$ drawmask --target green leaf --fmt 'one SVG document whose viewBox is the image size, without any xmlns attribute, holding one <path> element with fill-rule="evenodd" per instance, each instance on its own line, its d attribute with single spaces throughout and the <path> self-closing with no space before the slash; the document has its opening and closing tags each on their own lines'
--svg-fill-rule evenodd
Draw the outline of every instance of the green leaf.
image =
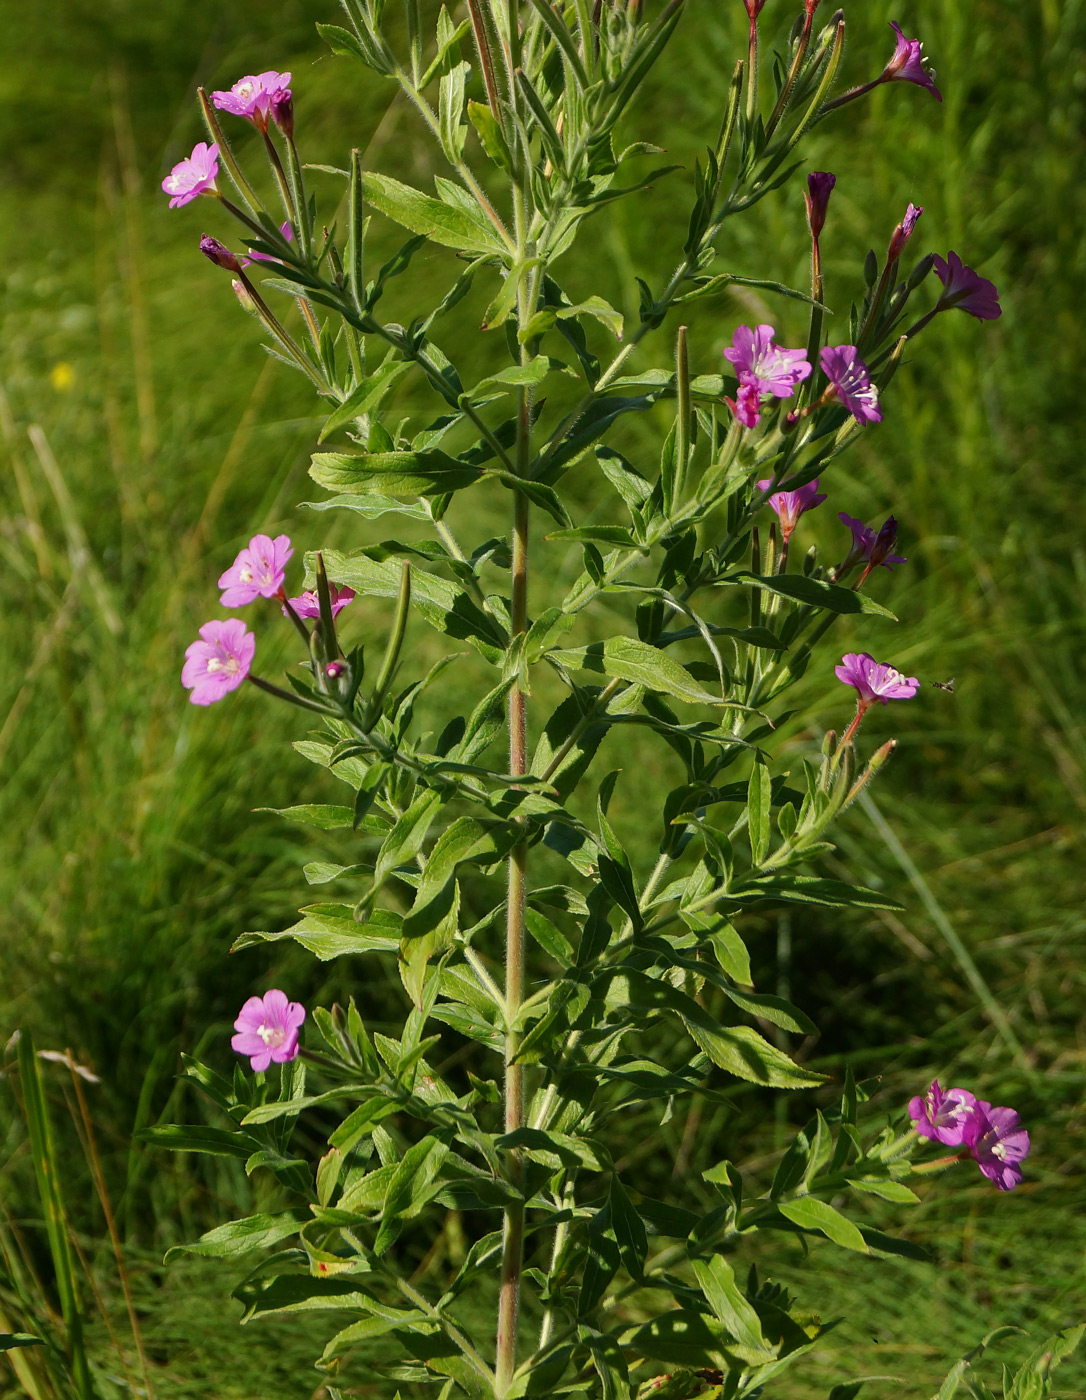
<svg viewBox="0 0 1086 1400">
<path fill-rule="evenodd" d="M 233 1294 L 246 1306 L 241 1322 L 247 1322 L 256 1317 L 278 1312 L 294 1312 L 324 1310 L 370 1311 L 375 1300 L 360 1286 L 357 1277 L 317 1277 L 302 1275 L 281 1274 L 274 1277 L 251 1278 L 240 1284 Z"/>
<path fill-rule="evenodd" d="M 304 804 L 282 809 L 267 807 L 254 808 L 255 812 L 271 812 L 285 817 L 300 824 L 312 826 L 324 830 L 343 828 L 351 828 L 353 821 L 353 813 L 351 808 L 344 806 L 321 804 Z"/>
<path fill-rule="evenodd" d="M 399 950 L 401 917 L 391 911 L 375 910 L 367 923 L 360 923 L 350 918 L 308 913 L 296 925 L 279 932 L 248 931 L 237 938 L 231 948 L 233 952 L 261 943 L 288 939 L 296 941 L 323 962 L 342 956 Z"/>
<path fill-rule="evenodd" d="M 703 1313 L 677 1307 L 664 1313 L 637 1329 L 632 1335 L 624 1339 L 629 1349 L 655 1361 L 697 1369 L 721 1369 L 724 1359 L 723 1353 L 731 1341 L 730 1336 L 720 1324 Z"/>
<path fill-rule="evenodd" d="M 897 620 L 894 614 L 863 593 L 800 574 L 785 574 L 766 577 L 754 575 L 748 571 L 739 571 L 720 580 L 723 585 L 742 585 L 759 589 L 842 615 L 873 614 Z"/>
<path fill-rule="evenodd" d="M 546 355 L 537 355 L 525 364 L 516 364 L 483 379 L 462 397 L 466 400 L 476 400 L 496 388 L 504 386 L 535 386 L 542 382 L 550 371 L 550 362 Z"/>
<path fill-rule="evenodd" d="M 23 1333 L 12 1334 L 8 1333 L 0 1333 L 0 1351 L 12 1350 L 23 1347 L 39 1345 L 44 1345 L 44 1340 L 31 1334 Z"/>
<path fill-rule="evenodd" d="M 507 639 L 498 623 L 480 608 L 470 595 L 455 584 L 419 568 L 412 568 L 411 605 L 430 625 L 454 639 L 466 641 L 496 666 L 504 662 Z M 401 568 L 395 559 L 375 561 L 363 554 L 348 555 L 333 551 L 324 551 L 326 570 L 330 577 L 362 594 L 397 599 L 400 590 Z M 312 576 L 313 555 L 306 555 L 307 576 Z"/>
<path fill-rule="evenodd" d="M 789 1220 L 807 1230 L 817 1230 L 839 1245 L 865 1254 L 870 1252 L 859 1227 L 827 1203 L 810 1195 L 793 1200 L 778 1203 L 778 1208 Z"/>
<path fill-rule="evenodd" d="M 335 1335 L 326 1345 L 319 1364 L 324 1365 L 354 1346 L 400 1328 L 427 1333 L 434 1332 L 436 1324 L 422 1310 L 397 1308 L 382 1304 L 374 1300 L 370 1304 L 375 1315 L 352 1324 Z"/>
<path fill-rule="evenodd" d="M 509 254 L 510 249 L 481 210 L 461 206 L 453 207 L 388 176 L 371 173 L 363 174 L 362 185 L 365 200 L 396 223 L 435 242 L 464 252 Z"/>
<path fill-rule="evenodd" d="M 386 394 L 411 367 L 410 361 L 390 359 L 373 374 L 365 379 L 333 412 L 325 422 L 318 437 L 319 443 L 340 427 L 367 413 L 379 405 Z"/>
<path fill-rule="evenodd" d="M 374 876 L 374 886 L 378 888 L 396 867 L 412 862 L 421 850 L 430 826 L 445 800 L 441 794 L 431 788 L 421 792 L 397 821 L 385 840 L 378 855 Z"/>
<path fill-rule="evenodd" d="M 436 1192 L 435 1181 L 449 1153 L 448 1145 L 436 1137 L 428 1135 L 408 1149 L 393 1175 L 387 1190 L 381 1214 L 381 1224 L 374 1246 L 374 1253 L 380 1256 L 387 1251 L 399 1234 L 399 1220 L 416 1215 Z"/>
<path fill-rule="evenodd" d="M 863 1193 L 872 1194 L 881 1198 L 901 1204 L 918 1204 L 920 1197 L 903 1183 L 883 1178 L 849 1178 L 849 1186 Z"/>
<path fill-rule="evenodd" d="M 878 893 L 860 886 L 853 886 L 843 881 L 803 875 L 788 874 L 753 877 L 737 881 L 729 888 L 728 897 L 745 904 L 755 900 L 773 900 L 778 902 L 807 904 L 836 908 L 885 909 L 899 912 L 904 909 L 901 904 Z"/>
<path fill-rule="evenodd" d="M 260 1214 L 228 1223 L 207 1232 L 195 1243 L 176 1246 L 167 1251 L 164 1262 L 168 1264 L 175 1257 L 187 1253 L 216 1258 L 232 1258 L 257 1250 L 268 1248 L 297 1233 L 301 1226 L 312 1219 L 308 1210 L 296 1210 L 273 1214 Z"/>
<path fill-rule="evenodd" d="M 609 675 L 691 703 L 721 705 L 723 700 L 700 687 L 683 667 L 658 649 L 631 637 L 619 636 L 575 650 L 558 649 L 548 654 L 554 659 L 569 667 Z"/>
<path fill-rule="evenodd" d="M 761 1323 L 757 1313 L 736 1282 L 732 1268 L 722 1256 L 717 1255 L 707 1260 L 694 1260 L 692 1267 L 708 1302 L 714 1313 L 739 1344 L 757 1351 L 768 1351 L 769 1344 L 763 1335 Z"/>
<path fill-rule="evenodd" d="M 426 496 L 461 489 L 479 480 L 483 473 L 479 467 L 460 461 L 437 449 L 423 452 L 399 451 L 364 453 L 317 453 L 312 456 L 309 474 L 318 484 L 331 491 L 380 496 Z"/>
<path fill-rule="evenodd" d="M 387 514 L 396 514 L 419 520 L 431 520 L 430 511 L 420 502 L 408 502 L 373 494 L 362 496 L 341 494 L 322 501 L 300 503 L 300 507 L 320 511 L 343 509 L 350 510 L 365 519 L 377 519 Z"/>
<path fill-rule="evenodd" d="M 260 1146 L 257 1140 L 246 1133 L 236 1132 L 218 1128 L 180 1125 L 154 1125 L 139 1132 L 137 1137 L 151 1145 L 177 1151 L 188 1151 L 246 1159 Z"/>
<path fill-rule="evenodd" d="M 748 790 L 748 825 L 753 867 L 760 867 L 768 852 L 771 832 L 771 778 L 767 764 L 756 760 L 750 779 Z"/>
</svg>

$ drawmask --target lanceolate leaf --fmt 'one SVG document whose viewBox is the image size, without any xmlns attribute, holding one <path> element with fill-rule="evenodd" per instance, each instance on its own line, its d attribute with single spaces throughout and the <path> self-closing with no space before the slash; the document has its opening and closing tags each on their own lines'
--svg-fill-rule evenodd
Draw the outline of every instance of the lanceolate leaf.
<svg viewBox="0 0 1086 1400">
<path fill-rule="evenodd" d="M 464 463 L 438 450 L 420 452 L 404 451 L 361 453 L 318 453 L 313 455 L 309 475 L 320 485 L 331 491 L 350 494 L 386 496 L 426 496 L 459 489 L 479 480 L 483 473 L 478 467 Z"/>
<path fill-rule="evenodd" d="M 819 1231 L 838 1244 L 858 1252 L 869 1253 L 868 1247 L 858 1227 L 826 1202 L 811 1196 L 804 1197 L 779 1203 L 779 1209 L 789 1220 L 805 1229 Z"/>
<path fill-rule="evenodd" d="M 454 207 L 385 175 L 368 173 L 363 176 L 362 187 L 365 200 L 396 223 L 435 242 L 463 252 L 509 254 L 510 249 L 485 214 L 477 208 L 470 210 L 465 206 Z"/>
<path fill-rule="evenodd" d="M 723 701 L 698 685 L 680 664 L 656 648 L 634 638 L 620 636 L 576 650 L 554 650 L 548 655 L 568 667 L 606 674 L 691 703 L 720 706 Z"/>
<path fill-rule="evenodd" d="M 192 1244 L 175 1246 L 168 1251 L 164 1259 L 167 1264 L 178 1255 L 189 1253 L 217 1258 L 232 1258 L 256 1250 L 268 1248 L 297 1233 L 301 1226 L 312 1218 L 308 1211 L 294 1210 L 273 1214 L 255 1215 L 223 1225 L 207 1232 Z"/>
<path fill-rule="evenodd" d="M 270 942 L 288 939 L 298 942 L 322 961 L 344 956 L 378 952 L 396 951 L 399 947 L 400 917 L 390 911 L 376 910 L 367 923 L 359 923 L 351 919 L 310 914 L 291 927 L 280 932 L 247 932 L 240 935 L 230 951 L 238 951 L 262 942 Z"/>
</svg>

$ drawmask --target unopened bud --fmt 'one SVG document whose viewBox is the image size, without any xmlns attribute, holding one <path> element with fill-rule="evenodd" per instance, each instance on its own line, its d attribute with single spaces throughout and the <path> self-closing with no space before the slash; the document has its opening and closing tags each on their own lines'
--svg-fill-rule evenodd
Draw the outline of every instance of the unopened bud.
<svg viewBox="0 0 1086 1400">
<path fill-rule="evenodd" d="M 815 572 L 817 565 L 817 546 L 811 545 L 806 553 L 802 562 L 802 572 L 805 577 L 811 577 Z"/>
<path fill-rule="evenodd" d="M 897 747 L 898 740 L 892 739 L 882 745 L 875 753 L 870 760 L 868 766 L 869 773 L 873 775 L 883 767 Z"/>
<path fill-rule="evenodd" d="M 865 285 L 869 288 L 874 286 L 878 275 L 878 260 L 877 255 L 874 250 L 869 250 L 865 260 L 863 273 Z"/>
<path fill-rule="evenodd" d="M 903 220 L 896 226 L 891 238 L 887 255 L 887 261 L 892 262 L 899 258 L 912 235 L 917 222 L 923 211 L 923 207 L 919 207 L 909 203 Z"/>
<path fill-rule="evenodd" d="M 242 308 L 251 314 L 259 314 L 257 306 L 248 288 L 241 279 L 236 278 L 232 280 L 232 287 Z"/>
<path fill-rule="evenodd" d="M 325 673 L 326 677 L 332 680 L 338 680 L 346 671 L 346 665 L 341 661 L 331 661 L 325 667 Z"/>
<path fill-rule="evenodd" d="M 837 736 L 835 731 L 830 730 L 825 733 L 822 743 L 821 750 L 824 757 L 831 758 L 835 752 Z"/>
<path fill-rule="evenodd" d="M 807 179 L 808 188 L 804 196 L 807 209 L 808 219 L 812 235 L 816 240 L 820 235 L 825 222 L 830 196 L 836 183 L 836 176 L 828 172 L 811 172 Z"/>
<path fill-rule="evenodd" d="M 929 275 L 934 265 L 935 254 L 928 254 L 918 262 L 909 277 L 906 285 L 909 292 L 915 290 Z"/>
<path fill-rule="evenodd" d="M 271 117 L 287 139 L 292 141 L 294 132 L 294 114 L 292 94 L 288 88 L 279 92 L 271 105 Z"/>
<path fill-rule="evenodd" d="M 882 564 L 892 552 L 896 543 L 898 531 L 898 521 L 891 515 L 879 530 L 869 556 L 869 562 L 872 567 Z"/>
<path fill-rule="evenodd" d="M 239 260 L 233 252 L 218 240 L 205 234 L 201 239 L 199 246 L 200 250 L 207 258 L 218 266 L 235 273 L 241 270 Z"/>
</svg>

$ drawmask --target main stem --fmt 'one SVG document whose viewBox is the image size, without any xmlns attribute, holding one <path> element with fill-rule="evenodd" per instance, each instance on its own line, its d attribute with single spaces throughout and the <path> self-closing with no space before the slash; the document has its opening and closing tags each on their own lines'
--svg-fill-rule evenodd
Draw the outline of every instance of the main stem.
<svg viewBox="0 0 1086 1400">
<path fill-rule="evenodd" d="M 524 1068 L 516 1059 L 519 1043 L 516 1021 L 523 1000 L 528 843 L 520 841 L 510 854 L 508 866 L 506 941 L 504 1126 L 507 1134 L 524 1126 Z M 516 1367 L 516 1347 L 524 1237 L 524 1205 L 520 1199 L 506 1207 L 497 1339 L 496 1388 L 499 1398 L 506 1393 Z M 527 630 L 527 563 L 529 512 L 528 498 L 520 491 L 515 492 L 512 570 L 512 628 L 514 636 Z M 527 772 L 526 694 L 519 683 L 511 691 L 509 708 L 510 772 L 517 776 Z M 523 1160 L 518 1148 L 509 1153 L 510 1183 L 519 1190 L 523 1174 Z M 527 397 L 524 393 L 524 414 L 527 418 Z"/>
</svg>

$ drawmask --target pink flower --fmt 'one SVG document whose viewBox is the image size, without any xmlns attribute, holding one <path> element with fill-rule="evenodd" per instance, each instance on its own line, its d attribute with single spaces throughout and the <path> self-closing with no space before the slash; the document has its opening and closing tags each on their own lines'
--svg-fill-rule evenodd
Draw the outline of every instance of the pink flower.
<svg viewBox="0 0 1086 1400">
<path fill-rule="evenodd" d="M 319 597 L 316 591 L 307 591 L 298 597 L 288 600 L 298 617 L 315 619 L 320 617 Z M 329 585 L 329 594 L 333 619 L 355 598 L 354 590 L 348 587 L 339 588 L 335 585 Z M 284 615 L 288 615 L 284 605 Z"/>
<path fill-rule="evenodd" d="M 916 1131 L 919 1135 L 948 1146 L 961 1147 L 976 1130 L 971 1121 L 975 1117 L 977 1101 L 974 1095 L 960 1088 L 953 1088 L 943 1093 L 937 1080 L 932 1083 L 926 1096 L 913 1098 L 909 1103 L 908 1110 Z"/>
<path fill-rule="evenodd" d="M 238 618 L 223 621 L 213 620 L 199 628 L 200 640 L 192 643 L 186 650 L 186 658 L 182 673 L 182 685 L 192 691 L 190 703 L 206 706 L 216 702 L 241 685 L 249 673 L 255 651 L 255 638 Z"/>
<path fill-rule="evenodd" d="M 850 528 L 852 536 L 852 549 L 838 572 L 843 573 L 862 559 L 872 567 L 880 565 L 889 569 L 896 563 L 908 562 L 906 558 L 889 553 L 896 542 L 898 525 L 894 517 L 890 516 L 877 533 L 861 521 L 842 512 L 838 518 Z"/>
<path fill-rule="evenodd" d="M 934 82 L 934 70 L 925 66 L 921 40 L 908 40 L 895 22 L 890 23 L 897 36 L 895 51 L 878 82 L 900 80 L 912 82 L 929 90 L 937 100 L 942 101 L 942 97 Z"/>
<path fill-rule="evenodd" d="M 964 264 L 956 253 L 950 251 L 946 260 L 936 254 L 934 258 L 935 271 L 944 285 L 944 290 L 936 307 L 937 311 L 954 308 L 963 310 L 979 319 L 998 319 L 1001 315 L 997 289 L 993 282 L 980 276 L 971 268 Z"/>
<path fill-rule="evenodd" d="M 859 356 L 855 346 L 844 345 L 835 347 L 825 346 L 821 352 L 821 365 L 841 401 L 860 425 L 882 420 L 877 388 L 872 384 L 867 367 Z"/>
<path fill-rule="evenodd" d="M 222 606 L 231 608 L 248 605 L 258 597 L 272 598 L 283 588 L 286 565 L 294 552 L 288 535 L 280 535 L 273 540 L 264 534 L 251 538 L 248 546 L 240 551 L 232 566 L 219 577 L 218 586 L 224 590 L 220 599 Z"/>
<path fill-rule="evenodd" d="M 967 1130 L 964 1142 L 970 1149 L 982 1173 L 995 1183 L 999 1190 L 1011 1190 L 1022 1182 L 1023 1174 L 1020 1164 L 1030 1152 L 1030 1138 L 1028 1132 L 1020 1127 L 1019 1114 L 1009 1107 L 994 1107 L 986 1101 L 979 1101 L 966 1125 Z"/>
<path fill-rule="evenodd" d="M 726 402 L 741 425 L 751 429 L 759 425 L 761 414 L 761 396 L 755 384 L 740 382 L 736 399 L 726 398 Z"/>
<path fill-rule="evenodd" d="M 269 111 L 273 103 L 281 103 L 291 97 L 289 86 L 292 74 L 269 70 L 257 75 L 248 75 L 240 79 L 227 91 L 214 91 L 211 99 L 217 108 L 251 121 L 261 130 L 267 129 Z"/>
<path fill-rule="evenodd" d="M 239 262 L 242 267 L 247 266 L 254 261 L 274 263 L 278 263 L 280 260 L 268 254 L 261 253 L 250 248 L 248 257 L 242 257 Z M 293 241 L 293 230 L 289 221 L 284 221 L 280 226 L 279 233 L 289 243 Z"/>
<path fill-rule="evenodd" d="M 769 497 L 768 503 L 780 520 L 784 542 L 789 541 L 801 514 L 820 505 L 827 499 L 827 495 L 818 493 L 818 478 L 792 491 L 780 491 Z M 772 485 L 772 481 L 767 479 L 757 482 L 758 490 L 765 491 Z"/>
<path fill-rule="evenodd" d="M 236 1033 L 231 1039 L 231 1047 L 240 1054 L 250 1057 L 251 1068 L 255 1071 L 265 1071 L 271 1062 L 282 1063 L 293 1061 L 299 1053 L 299 1030 L 306 1017 L 305 1008 L 299 1003 L 289 1002 L 282 990 L 272 989 L 262 997 L 253 996 L 246 1001 L 234 1024 Z"/>
<path fill-rule="evenodd" d="M 774 327 L 763 323 L 753 330 L 745 325 L 739 326 L 734 333 L 732 346 L 724 350 L 724 355 L 737 369 L 741 386 L 748 385 L 755 387 L 760 394 L 767 393 L 782 398 L 790 396 L 799 384 L 811 374 L 811 365 L 805 360 L 805 350 L 790 350 L 779 347 L 774 343 Z"/>
<path fill-rule="evenodd" d="M 842 664 L 835 668 L 835 674 L 840 681 L 857 689 L 860 706 L 866 708 L 877 700 L 884 705 L 891 699 L 903 699 L 915 697 L 920 683 L 916 678 L 905 677 L 897 669 L 886 663 L 876 663 L 869 654 L 848 653 L 842 659 Z"/>
<path fill-rule="evenodd" d="M 829 199 L 836 182 L 836 176 L 828 172 L 811 172 L 807 178 L 808 189 L 804 194 L 810 229 L 813 237 L 817 240 L 824 226 L 828 208 Z"/>
<path fill-rule="evenodd" d="M 923 212 L 923 207 L 914 206 L 910 201 L 902 221 L 896 226 L 891 238 L 887 255 L 887 261 L 891 262 L 900 257 L 912 234 L 919 219 Z"/>
<path fill-rule="evenodd" d="M 162 182 L 162 189 L 171 196 L 169 203 L 170 208 L 182 207 L 203 193 L 217 194 L 218 145 L 201 142 L 195 145 L 189 157 L 179 162 Z"/>
</svg>

